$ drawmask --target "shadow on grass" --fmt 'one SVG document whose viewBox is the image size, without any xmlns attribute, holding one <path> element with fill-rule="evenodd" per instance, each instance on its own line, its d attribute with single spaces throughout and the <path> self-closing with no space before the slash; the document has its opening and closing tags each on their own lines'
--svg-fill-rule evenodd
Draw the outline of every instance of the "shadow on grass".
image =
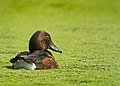
<svg viewBox="0 0 120 86">
<path fill-rule="evenodd" d="M 3 66 L 3 68 L 12 69 L 14 68 L 11 66 Z"/>
</svg>

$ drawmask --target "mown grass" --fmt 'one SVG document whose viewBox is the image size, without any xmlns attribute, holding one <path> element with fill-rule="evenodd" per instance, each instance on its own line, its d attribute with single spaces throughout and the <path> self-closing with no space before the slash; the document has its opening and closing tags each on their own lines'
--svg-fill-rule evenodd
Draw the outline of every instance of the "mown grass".
<svg viewBox="0 0 120 86">
<path fill-rule="evenodd" d="M 39 85 L 44 86 L 107 86 L 119 86 L 120 84 L 120 26 L 120 19 L 119 21 L 120 15 L 120 1 L 118 0 L 60 0 L 5 0 L 0 0 L 0 86 L 23 86 L 21 85 L 28 86 L 35 86 Z M 28 50 L 28 42 L 30 37 L 35 31 L 40 29 L 45 30 L 51 34 L 52 38 L 55 43 L 63 52 L 62 54 L 56 53 L 51 51 L 54 55 L 60 67 L 57 69 L 31 71 L 22 69 L 20 70 L 14 70 L 10 68 L 11 64 L 8 60 L 12 58 L 19 52 Z"/>
</svg>

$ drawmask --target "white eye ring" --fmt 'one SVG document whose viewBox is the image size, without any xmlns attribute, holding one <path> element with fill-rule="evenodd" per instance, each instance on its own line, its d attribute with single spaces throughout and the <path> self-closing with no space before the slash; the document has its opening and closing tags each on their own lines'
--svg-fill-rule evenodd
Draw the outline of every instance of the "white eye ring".
<svg viewBox="0 0 120 86">
<path fill-rule="evenodd" d="M 48 34 L 46 37 L 49 38 Z"/>
</svg>

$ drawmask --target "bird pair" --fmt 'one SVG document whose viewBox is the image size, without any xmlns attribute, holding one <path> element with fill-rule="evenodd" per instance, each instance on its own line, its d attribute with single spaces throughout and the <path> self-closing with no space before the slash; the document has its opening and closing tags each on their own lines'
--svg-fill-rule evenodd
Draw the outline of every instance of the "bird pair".
<svg viewBox="0 0 120 86">
<path fill-rule="evenodd" d="M 57 62 L 56 62 L 54 57 L 48 49 L 50 49 L 57 52 L 62 53 L 62 51 L 57 48 L 53 42 L 50 36 L 47 32 L 40 30 L 38 31 L 37 31 L 34 33 L 30 39 L 29 44 L 29 52 L 21 52 L 16 55 L 14 59 L 13 57 L 10 61 L 13 65 L 12 65 L 14 69 L 17 69 L 22 68 L 30 70 L 43 69 L 57 68 L 58 66 Z"/>
</svg>

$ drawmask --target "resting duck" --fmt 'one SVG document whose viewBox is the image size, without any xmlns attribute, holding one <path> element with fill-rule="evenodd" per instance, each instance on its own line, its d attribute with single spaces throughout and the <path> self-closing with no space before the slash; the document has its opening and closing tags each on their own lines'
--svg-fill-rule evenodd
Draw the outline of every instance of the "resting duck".
<svg viewBox="0 0 120 86">
<path fill-rule="evenodd" d="M 32 35 L 32 37 L 30 38 L 29 45 L 29 51 L 32 53 L 37 50 L 45 50 L 50 49 L 57 52 L 62 53 L 62 51 L 57 48 L 51 39 L 50 35 L 46 32 L 41 30 L 37 31 Z"/>
<path fill-rule="evenodd" d="M 32 53 L 28 52 L 22 52 L 16 55 L 17 56 L 9 61 L 12 63 L 13 63 L 13 68 L 16 69 L 23 68 L 29 70 L 45 69 L 57 68 L 58 67 L 57 63 L 54 58 L 52 54 L 47 50 L 43 51 L 44 50 L 38 50 Z"/>
</svg>

